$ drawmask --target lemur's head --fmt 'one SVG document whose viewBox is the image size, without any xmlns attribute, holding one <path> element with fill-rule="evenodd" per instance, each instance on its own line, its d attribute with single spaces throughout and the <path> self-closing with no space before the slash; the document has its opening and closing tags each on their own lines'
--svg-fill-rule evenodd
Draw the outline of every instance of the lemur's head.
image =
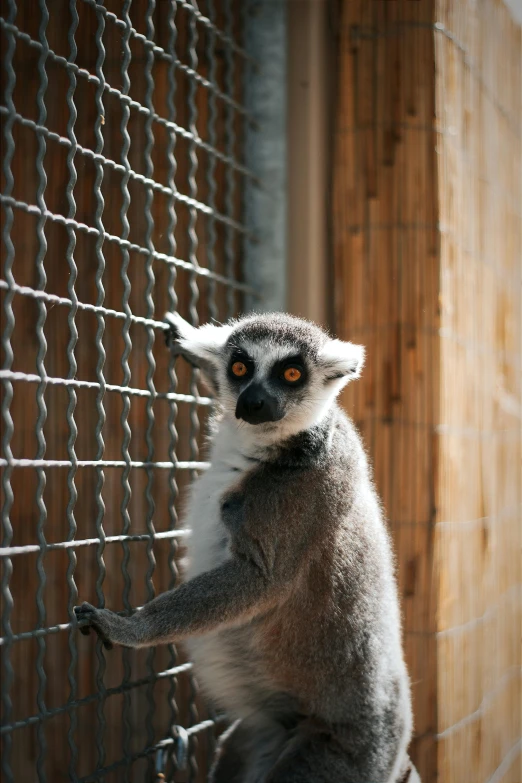
<svg viewBox="0 0 522 783">
<path fill-rule="evenodd" d="M 277 432 L 281 435 L 290 435 L 308 428 L 322 419 L 337 395 L 346 384 L 360 375 L 364 360 L 364 347 L 332 338 L 319 327 L 307 321 L 282 313 L 254 315 L 221 325 L 207 324 L 195 329 L 177 314 L 170 313 L 165 316 L 168 326 L 167 343 L 175 355 L 181 354 L 190 362 L 201 369 L 216 395 L 225 414 L 261 432 Z"/>
</svg>

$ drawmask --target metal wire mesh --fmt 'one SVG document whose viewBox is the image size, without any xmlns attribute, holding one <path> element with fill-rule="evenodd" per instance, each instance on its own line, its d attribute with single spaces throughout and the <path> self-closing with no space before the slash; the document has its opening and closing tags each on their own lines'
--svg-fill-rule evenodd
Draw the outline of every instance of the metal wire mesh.
<svg viewBox="0 0 522 783">
<path fill-rule="evenodd" d="M 211 318 L 224 319 L 240 310 L 244 293 L 256 295 L 241 279 L 241 246 L 250 229 L 243 224 L 241 197 L 246 179 L 255 179 L 241 162 L 244 124 L 252 121 L 242 102 L 242 75 L 249 56 L 242 46 L 240 1 L 75 0 L 38 4 L 1 0 L 0 23 L 4 64 L 2 75 L 3 166 L 1 195 L 3 231 L 2 322 L 2 545 L 2 768 L 4 780 L 152 780 L 160 767 L 171 780 L 203 781 L 217 726 L 201 701 L 190 663 L 172 646 L 149 651 L 117 650 L 106 656 L 102 645 L 75 633 L 73 607 L 79 599 L 128 611 L 178 583 L 178 560 L 189 532 L 179 526 L 180 499 L 189 480 L 207 466 L 200 456 L 201 434 L 212 400 L 199 390 L 197 372 L 169 360 L 161 336 L 163 311 L 177 309 L 194 324 Z M 183 738 L 188 745 L 186 771 L 178 771 L 174 752 Z"/>
</svg>

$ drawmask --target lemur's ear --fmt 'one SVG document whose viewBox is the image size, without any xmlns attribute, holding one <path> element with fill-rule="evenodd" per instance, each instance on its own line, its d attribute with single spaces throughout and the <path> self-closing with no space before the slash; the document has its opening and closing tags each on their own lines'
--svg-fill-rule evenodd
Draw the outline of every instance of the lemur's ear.
<svg viewBox="0 0 522 783">
<path fill-rule="evenodd" d="M 167 345 L 174 356 L 181 355 L 190 363 L 203 371 L 217 392 L 217 371 L 220 361 L 220 354 L 232 330 L 232 326 L 208 324 L 195 328 L 181 317 L 178 313 L 166 313 L 165 320 L 167 326 L 165 334 Z"/>
<path fill-rule="evenodd" d="M 365 350 L 363 346 L 339 340 L 340 339 L 332 339 L 327 342 L 320 352 L 318 358 L 321 365 L 324 368 L 327 381 L 331 381 L 343 379 L 347 382 L 360 376 L 364 364 Z"/>
</svg>

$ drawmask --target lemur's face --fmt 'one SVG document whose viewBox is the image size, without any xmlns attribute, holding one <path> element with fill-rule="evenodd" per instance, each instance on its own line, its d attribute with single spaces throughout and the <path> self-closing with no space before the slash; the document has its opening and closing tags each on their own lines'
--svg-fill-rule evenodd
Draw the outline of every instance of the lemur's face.
<svg viewBox="0 0 522 783">
<path fill-rule="evenodd" d="M 231 338 L 231 350 L 227 363 L 226 390 L 222 396 L 230 408 L 235 403 L 235 417 L 249 424 L 256 425 L 279 421 L 289 414 L 292 408 L 305 402 L 309 386 L 310 374 L 305 356 L 293 346 L 281 346 L 279 350 L 265 340 L 258 343 L 245 340 L 235 340 Z"/>
<path fill-rule="evenodd" d="M 196 330 L 176 315 L 168 314 L 167 319 L 171 332 L 170 344 L 174 353 L 180 353 L 202 370 L 213 388 L 225 413 L 246 426 L 269 432 L 279 430 L 286 435 L 305 429 L 321 419 L 340 390 L 349 380 L 358 377 L 362 368 L 364 353 L 363 347 L 332 339 L 314 324 L 283 314 L 256 315 L 220 326 L 208 324 Z"/>
</svg>

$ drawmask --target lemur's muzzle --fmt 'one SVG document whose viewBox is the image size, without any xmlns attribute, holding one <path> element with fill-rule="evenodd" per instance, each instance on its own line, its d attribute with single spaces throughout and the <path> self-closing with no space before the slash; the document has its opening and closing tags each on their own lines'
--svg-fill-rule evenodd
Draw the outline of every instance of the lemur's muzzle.
<svg viewBox="0 0 522 783">
<path fill-rule="evenodd" d="M 238 399 L 235 413 L 236 417 L 254 425 L 269 422 L 277 421 L 282 418 L 282 412 L 276 398 L 269 394 L 265 388 L 259 383 L 251 383 L 240 395 Z"/>
</svg>

